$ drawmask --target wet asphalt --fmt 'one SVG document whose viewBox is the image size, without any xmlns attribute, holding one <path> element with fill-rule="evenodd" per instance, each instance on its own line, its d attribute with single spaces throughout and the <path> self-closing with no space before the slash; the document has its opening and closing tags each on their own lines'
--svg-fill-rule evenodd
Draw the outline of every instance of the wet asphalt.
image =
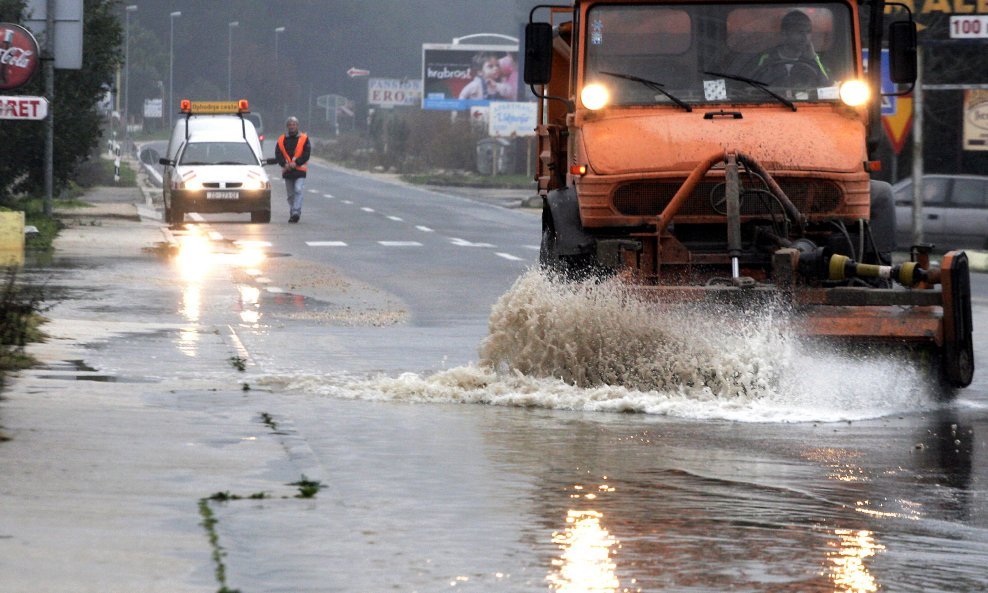
<svg viewBox="0 0 988 593">
<path fill-rule="evenodd" d="M 736 588 L 754 591 L 978 591 L 984 589 L 983 562 L 988 555 L 988 386 L 983 375 L 953 404 L 905 399 L 895 390 L 882 391 L 895 414 L 855 422 L 736 422 L 661 414 L 619 414 L 548 408 L 551 396 L 588 397 L 551 386 L 507 404 L 485 390 L 484 377 L 467 367 L 486 328 L 474 318 L 437 314 L 409 323 L 414 298 L 327 266 L 281 262 L 264 273 L 289 292 L 267 292 L 251 274 L 220 267 L 175 266 L 183 230 L 164 228 L 144 194 L 102 190 L 89 197 L 98 208 L 69 214 L 54 257 L 33 261 L 23 279 L 48 287 L 48 341 L 30 348 L 42 365 L 17 375 L 0 399 L 0 581 L 3 592 L 264 591 L 703 591 Z M 820 389 L 792 405 L 824 408 L 847 403 Z M 979 274 L 975 316 L 979 324 L 988 308 Z M 895 381 L 865 370 L 854 380 L 877 386 Z M 978 331 L 976 359 L 984 360 L 988 344 Z M 223 260 L 246 255 L 231 245 Z"/>
</svg>

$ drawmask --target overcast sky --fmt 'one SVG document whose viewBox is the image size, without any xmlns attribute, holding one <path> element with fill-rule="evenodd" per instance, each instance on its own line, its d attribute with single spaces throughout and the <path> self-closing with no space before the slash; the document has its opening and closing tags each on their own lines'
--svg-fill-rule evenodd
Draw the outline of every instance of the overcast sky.
<svg viewBox="0 0 988 593">
<path fill-rule="evenodd" d="M 299 69 L 300 77 L 319 86 L 347 86 L 346 71 L 349 67 L 368 68 L 374 77 L 419 77 L 421 65 L 421 47 L 423 43 L 449 43 L 454 38 L 476 33 L 494 33 L 519 37 L 530 8 L 538 0 L 255 0 L 124 0 L 123 4 L 132 4 L 138 7 L 131 15 L 131 22 L 155 31 L 168 47 L 172 11 L 179 11 L 183 14 L 175 19 L 175 78 L 190 76 L 192 70 L 214 71 L 225 76 L 228 46 L 229 22 L 238 21 L 239 25 L 233 32 L 234 54 L 243 41 L 250 40 L 266 51 L 274 52 L 276 27 L 285 26 L 285 31 L 278 35 L 279 58 L 289 60 Z"/>
</svg>

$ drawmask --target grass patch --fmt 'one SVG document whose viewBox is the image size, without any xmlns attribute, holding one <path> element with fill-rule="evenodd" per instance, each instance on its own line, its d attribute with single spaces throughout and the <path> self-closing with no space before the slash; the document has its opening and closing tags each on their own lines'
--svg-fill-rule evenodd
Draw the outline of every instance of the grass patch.
<svg viewBox="0 0 988 593">
<path fill-rule="evenodd" d="M 2 389 L 5 373 L 31 367 L 37 362 L 24 351 L 27 343 L 43 341 L 46 337 L 39 327 L 46 321 L 42 314 L 43 291 L 36 287 L 26 287 L 17 283 L 16 268 L 7 268 L 0 289 L 0 389 Z"/>
<path fill-rule="evenodd" d="M 298 487 L 299 493 L 295 498 L 314 498 L 322 486 L 321 482 L 310 480 L 303 474 L 299 481 L 288 484 L 289 485 Z"/>
</svg>

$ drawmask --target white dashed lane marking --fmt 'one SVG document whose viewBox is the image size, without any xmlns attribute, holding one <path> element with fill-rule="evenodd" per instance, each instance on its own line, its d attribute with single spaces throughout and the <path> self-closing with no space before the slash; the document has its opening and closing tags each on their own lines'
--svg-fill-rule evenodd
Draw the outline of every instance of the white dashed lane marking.
<svg viewBox="0 0 988 593">
<path fill-rule="evenodd" d="M 398 222 L 403 222 L 403 219 L 399 217 L 395 216 L 387 216 L 387 218 L 393 221 Z"/>
<path fill-rule="evenodd" d="M 348 200 L 341 200 L 341 203 L 349 205 L 352 205 L 353 203 L 352 201 Z"/>
<path fill-rule="evenodd" d="M 365 212 L 372 213 L 376 211 L 372 208 L 368 207 L 362 207 L 361 210 Z"/>
<path fill-rule="evenodd" d="M 424 226 L 416 226 L 416 229 L 420 230 L 420 231 L 429 233 L 434 232 L 431 228 Z"/>
<path fill-rule="evenodd" d="M 314 194 L 319 193 L 318 190 L 312 189 L 308 189 L 307 191 Z"/>
<path fill-rule="evenodd" d="M 523 259 L 510 254 L 501 252 L 497 252 L 496 255 L 510 261 L 524 261 Z"/>
<path fill-rule="evenodd" d="M 348 243 L 341 241 L 307 241 L 306 244 L 312 247 L 346 247 Z"/>
<path fill-rule="evenodd" d="M 423 245 L 421 243 L 414 241 L 378 241 L 379 244 L 386 247 L 420 247 Z"/>
<path fill-rule="evenodd" d="M 331 199 L 332 199 L 335 197 L 331 194 L 325 193 L 324 192 L 323 197 Z"/>
<path fill-rule="evenodd" d="M 449 241 L 456 246 L 471 247 L 491 248 L 496 247 L 492 244 L 488 243 L 474 243 L 460 238 L 452 237 Z"/>
</svg>

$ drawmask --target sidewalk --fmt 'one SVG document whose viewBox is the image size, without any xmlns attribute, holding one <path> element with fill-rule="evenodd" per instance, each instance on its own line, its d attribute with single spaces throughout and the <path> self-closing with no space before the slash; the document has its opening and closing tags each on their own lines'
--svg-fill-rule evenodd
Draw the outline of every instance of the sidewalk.
<svg viewBox="0 0 988 593">
<path fill-rule="evenodd" d="M 25 269 L 25 277 L 46 286 L 51 321 L 42 328 L 51 339 L 28 347 L 41 366 L 13 375 L 0 400 L 0 588 L 5 593 L 65 593 L 204 592 L 218 590 L 219 550 L 204 527 L 203 500 L 217 492 L 266 493 L 278 504 L 291 504 L 300 475 L 324 481 L 322 470 L 308 462 L 288 431 L 275 432 L 263 422 L 261 411 L 278 412 L 271 394 L 242 390 L 246 377 L 229 363 L 239 353 L 226 327 L 210 323 L 205 310 L 200 322 L 190 322 L 177 312 L 184 298 L 168 263 L 157 255 L 166 237 L 138 190 L 99 189 L 84 197 L 97 205 L 58 213 L 69 226 L 60 233 L 51 265 Z M 210 303 L 210 290 L 233 290 L 229 282 L 203 285 L 202 303 Z M 265 569 L 278 571 L 279 559 L 256 560 Z M 291 533 L 274 530 L 269 537 L 290 542 Z M 219 512 L 219 503 L 205 502 L 205 512 Z"/>
</svg>

